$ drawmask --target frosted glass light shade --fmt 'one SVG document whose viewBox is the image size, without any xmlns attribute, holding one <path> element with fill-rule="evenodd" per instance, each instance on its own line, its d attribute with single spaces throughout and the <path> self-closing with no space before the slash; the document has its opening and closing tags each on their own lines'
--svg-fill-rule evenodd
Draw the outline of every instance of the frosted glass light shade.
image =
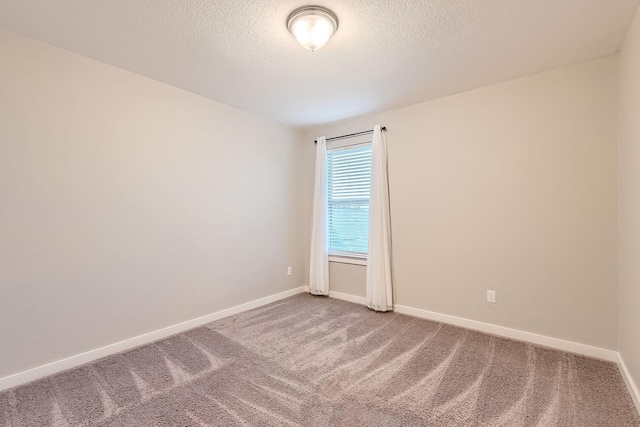
<svg viewBox="0 0 640 427">
<path fill-rule="evenodd" d="M 334 34 L 338 27 L 338 20 L 335 14 L 328 9 L 318 6 L 306 6 L 294 10 L 289 16 L 287 20 L 287 26 L 289 30 L 296 38 L 300 45 L 313 52 L 326 44 L 330 37 Z"/>
</svg>

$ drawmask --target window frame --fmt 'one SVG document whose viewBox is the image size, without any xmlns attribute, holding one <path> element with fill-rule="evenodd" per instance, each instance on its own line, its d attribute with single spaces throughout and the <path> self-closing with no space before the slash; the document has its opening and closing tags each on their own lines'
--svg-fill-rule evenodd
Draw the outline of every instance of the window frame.
<svg viewBox="0 0 640 427">
<path fill-rule="evenodd" d="M 367 265 L 368 253 L 355 252 L 335 250 L 331 250 L 329 240 L 329 262 L 333 262 L 358 265 Z M 329 165 L 328 160 L 329 153 L 333 152 L 365 147 L 371 147 L 373 141 L 369 140 L 364 142 L 360 142 L 355 144 L 343 145 L 339 145 L 332 147 L 327 147 L 327 170 Z M 327 210 L 329 207 L 329 195 L 327 191 Z M 327 218 L 327 226 L 330 227 L 329 218 Z M 369 194 L 369 208 L 370 206 L 370 192 Z M 326 178 L 328 179 L 328 173 Z M 329 185 L 328 180 L 327 185 Z"/>
</svg>

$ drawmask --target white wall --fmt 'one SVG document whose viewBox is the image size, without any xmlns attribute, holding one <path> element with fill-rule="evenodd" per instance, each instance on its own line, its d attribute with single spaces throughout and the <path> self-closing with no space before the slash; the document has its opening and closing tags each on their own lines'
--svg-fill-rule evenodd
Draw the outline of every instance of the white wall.
<svg viewBox="0 0 640 427">
<path fill-rule="evenodd" d="M 619 351 L 636 385 L 640 385 L 640 14 L 637 14 L 620 54 L 619 93 L 619 220 Z"/>
<path fill-rule="evenodd" d="M 297 178 L 305 172 L 298 159 L 304 154 L 299 134 L 283 126 L 193 94 L 0 29 L 0 377 L 299 286 L 305 284 L 305 217 L 301 214 L 308 196 Z M 293 276 L 286 277 L 286 266 L 293 266 Z"/>
<path fill-rule="evenodd" d="M 503 326 L 609 349 L 617 349 L 617 56 L 611 56 L 372 116 L 315 128 L 307 134 L 309 167 L 313 170 L 313 137 L 338 135 L 369 129 L 377 123 L 388 127 L 390 189 L 396 285 L 398 304 Z M 331 264 L 332 291 L 364 295 L 363 267 Z M 486 289 L 497 290 L 497 305 L 486 303 Z"/>
</svg>

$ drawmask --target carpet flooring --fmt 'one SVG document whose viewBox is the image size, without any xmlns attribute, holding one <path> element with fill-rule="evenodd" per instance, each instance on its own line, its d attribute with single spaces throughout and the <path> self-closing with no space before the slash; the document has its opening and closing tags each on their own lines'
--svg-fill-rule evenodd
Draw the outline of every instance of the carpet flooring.
<svg viewBox="0 0 640 427">
<path fill-rule="evenodd" d="M 640 419 L 615 364 L 394 313 L 377 313 L 348 302 L 302 294 L 174 336 L 0 393 L 0 426 L 298 426 L 581 426 L 640 426 Z"/>
</svg>

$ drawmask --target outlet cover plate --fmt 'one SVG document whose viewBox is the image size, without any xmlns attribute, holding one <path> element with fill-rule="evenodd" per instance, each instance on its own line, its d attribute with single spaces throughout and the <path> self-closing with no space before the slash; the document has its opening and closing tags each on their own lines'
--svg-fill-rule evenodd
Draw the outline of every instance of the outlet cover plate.
<svg viewBox="0 0 640 427">
<path fill-rule="evenodd" d="M 496 291 L 492 290 L 487 290 L 487 302 L 490 303 L 496 303 Z"/>
</svg>

